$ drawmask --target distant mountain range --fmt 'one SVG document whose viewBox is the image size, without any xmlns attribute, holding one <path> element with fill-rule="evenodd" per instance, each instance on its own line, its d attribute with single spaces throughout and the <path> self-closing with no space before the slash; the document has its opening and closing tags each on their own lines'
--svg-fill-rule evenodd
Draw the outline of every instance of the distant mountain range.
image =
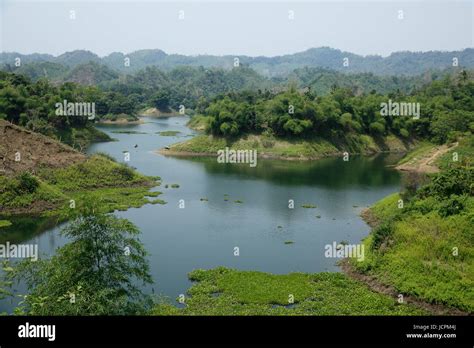
<svg viewBox="0 0 474 348">
<path fill-rule="evenodd" d="M 361 73 L 372 73 L 378 75 L 403 75 L 410 76 L 419 75 L 427 71 L 444 70 L 453 67 L 453 61 L 457 61 L 459 66 L 470 69 L 474 68 L 474 48 L 468 48 L 461 51 L 397 52 L 385 57 L 375 55 L 369 56 L 362 56 L 327 47 L 309 49 L 303 52 L 273 57 L 225 56 L 202 55 L 190 56 L 175 54 L 168 54 L 158 49 L 149 49 L 136 51 L 128 54 L 117 52 L 112 53 L 102 58 L 90 51 L 82 50 L 67 52 L 56 57 L 48 54 L 33 54 L 25 55 L 17 53 L 0 53 L 0 65 L 3 70 L 16 70 L 15 63 L 15 58 L 21 58 L 22 65 L 35 64 L 37 73 L 42 74 L 62 75 L 66 73 L 74 74 L 73 70 L 76 66 L 92 62 L 106 66 L 111 70 L 105 73 L 112 76 L 118 72 L 125 73 L 138 71 L 150 66 L 155 66 L 163 70 L 171 70 L 179 66 L 201 66 L 205 68 L 213 67 L 227 69 L 231 69 L 238 58 L 240 64 L 247 66 L 267 77 L 287 76 L 297 69 L 308 67 L 313 68 L 326 68 L 342 72 Z M 130 65 L 126 64 L 128 57 Z"/>
</svg>

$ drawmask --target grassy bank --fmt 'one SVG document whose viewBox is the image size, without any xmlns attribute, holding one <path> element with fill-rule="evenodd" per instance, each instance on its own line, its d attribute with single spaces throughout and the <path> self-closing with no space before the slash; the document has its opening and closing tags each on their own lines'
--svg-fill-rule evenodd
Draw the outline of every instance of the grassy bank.
<svg viewBox="0 0 474 348">
<path fill-rule="evenodd" d="M 155 178 L 142 175 L 129 167 L 115 162 L 110 158 L 104 155 L 95 155 L 82 162 L 63 168 L 44 168 L 39 170 L 35 176 L 28 173 L 22 173 L 13 177 L 0 176 L 0 204 L 2 215 L 29 214 L 38 214 L 42 216 L 57 216 L 62 219 L 66 219 L 73 209 L 81 207 L 86 202 L 93 202 L 100 210 L 110 212 L 116 209 L 123 210 L 129 207 L 138 207 L 144 204 L 153 202 L 147 197 L 157 197 L 160 192 L 149 192 L 150 188 L 159 185 Z"/>
<path fill-rule="evenodd" d="M 175 155 L 206 155 L 215 156 L 218 150 L 221 150 L 227 147 L 237 150 L 257 150 L 258 157 L 289 159 L 315 159 L 323 157 L 339 155 L 346 151 L 352 154 L 372 154 L 380 152 L 402 152 L 407 150 L 410 145 L 392 135 L 379 140 L 367 135 L 358 135 L 352 134 L 343 139 L 339 139 L 330 141 L 322 138 L 306 139 L 284 139 L 261 135 L 249 135 L 236 139 L 231 139 L 206 135 L 200 135 L 186 141 L 172 145 L 169 150 L 163 150 L 162 153 L 167 153 Z"/>
<path fill-rule="evenodd" d="M 340 273 L 322 273 L 314 274 L 294 273 L 283 275 L 277 275 L 253 271 L 240 271 L 221 267 L 211 270 L 195 270 L 189 274 L 189 279 L 196 282 L 188 291 L 185 301 L 186 306 L 180 309 L 170 304 L 163 303 L 156 306 L 151 314 L 158 315 L 421 315 L 425 312 L 409 305 L 399 304 L 390 297 L 372 292 L 362 283 L 352 280 Z"/>
<path fill-rule="evenodd" d="M 405 193 L 401 195 L 395 194 L 387 197 L 375 204 L 365 216 L 374 227 L 373 231 L 364 241 L 366 253 L 365 260 L 361 262 L 352 262 L 352 266 L 360 273 L 374 276 L 380 283 L 394 287 L 399 293 L 413 296 L 429 303 L 440 304 L 470 313 L 474 312 L 474 191 L 472 185 L 474 181 L 473 167 L 458 165 L 432 177 L 431 182 L 418 190 L 415 196 L 411 197 Z M 399 199 L 403 197 L 403 208 L 399 204 Z"/>
<path fill-rule="evenodd" d="M 57 131 L 55 137 L 62 142 L 72 147 L 80 150 L 84 149 L 91 144 L 95 142 L 101 142 L 114 141 L 107 134 L 95 128 L 93 125 L 89 124 L 89 125 L 82 127 L 70 128 Z"/>
</svg>

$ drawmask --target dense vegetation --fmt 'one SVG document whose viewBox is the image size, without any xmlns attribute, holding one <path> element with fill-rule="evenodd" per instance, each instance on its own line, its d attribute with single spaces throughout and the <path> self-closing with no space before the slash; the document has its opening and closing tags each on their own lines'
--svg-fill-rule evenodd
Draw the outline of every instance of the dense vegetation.
<svg viewBox="0 0 474 348">
<path fill-rule="evenodd" d="M 17 57 L 21 58 L 23 64 L 47 62 L 72 67 L 90 62 L 90 61 L 106 65 L 110 68 L 124 72 L 135 72 L 150 66 L 155 66 L 164 70 L 171 70 L 179 66 L 186 66 L 212 68 L 210 67 L 231 69 L 234 65 L 234 58 L 239 58 L 241 64 L 245 64 L 260 73 L 269 76 L 284 76 L 291 73 L 295 69 L 306 67 L 320 67 L 347 72 L 370 72 L 380 75 L 418 75 L 430 70 L 446 69 L 453 66 L 453 58 L 457 57 L 460 67 L 474 68 L 473 48 L 469 48 L 462 51 L 446 52 L 435 51 L 427 52 L 396 52 L 387 57 L 375 56 L 362 56 L 326 47 L 320 47 L 293 54 L 273 57 L 221 56 L 204 55 L 194 56 L 188 56 L 176 54 L 168 54 L 158 49 L 146 49 L 124 54 L 116 51 L 105 57 L 101 58 L 92 52 L 80 50 L 65 53 L 56 57 L 45 54 L 38 54 L 24 55 L 17 53 L 0 53 L 0 65 L 4 65 L 4 68 L 12 68 Z M 130 58 L 130 67 L 124 64 L 125 58 Z M 349 64 L 345 66 L 343 62 L 347 57 Z"/>
<path fill-rule="evenodd" d="M 36 261 L 26 260 L 13 267 L 7 262 L 3 267 L 6 277 L 5 284 L 11 284 L 16 281 L 25 280 L 29 291 L 15 310 L 16 314 L 29 315 L 118 315 L 145 314 L 152 300 L 140 290 L 141 283 L 146 284 L 152 283 L 145 249 L 138 238 L 139 230 L 127 220 L 94 212 L 93 205 L 89 205 L 80 215 L 60 232 L 71 241 L 57 250 L 56 254 L 50 258 L 41 258 Z"/>
<path fill-rule="evenodd" d="M 0 208 L 3 214 L 23 212 L 33 212 L 56 217 L 61 220 L 67 219 L 72 212 L 83 207 L 88 201 L 94 201 L 99 205 L 95 208 L 101 212 L 111 212 L 116 209 L 125 210 L 132 206 L 137 207 L 147 203 L 155 203 L 146 197 L 157 197 L 161 192 L 148 192 L 151 187 L 159 185 L 155 178 L 142 175 L 127 166 L 115 162 L 106 156 L 98 154 L 88 158 L 85 162 L 79 163 L 60 169 L 45 168 L 40 170 L 36 176 L 26 172 L 20 173 L 14 177 L 0 176 Z M 156 203 L 165 203 L 159 199 Z M 73 199 L 74 204 L 70 205 Z"/>
<path fill-rule="evenodd" d="M 446 77 L 410 94 L 406 94 L 398 91 L 385 95 L 370 93 L 357 96 L 348 88 L 334 88 L 329 95 L 315 96 L 309 88 L 303 93 L 293 86 L 286 91 L 275 94 L 268 92 L 250 92 L 230 93 L 217 97 L 207 105 L 200 105 L 197 111 L 211 117 L 208 123 L 207 131 L 214 135 L 230 137 L 250 133 L 271 134 L 282 137 L 294 136 L 305 137 L 342 138 L 350 132 L 375 136 L 394 134 L 404 138 L 412 137 L 427 138 L 437 143 L 443 143 L 448 140 L 453 140 L 462 133 L 474 130 L 474 82 L 464 70 L 459 75 Z M 390 101 L 399 102 L 420 103 L 419 120 L 413 116 L 381 116 L 381 105 Z"/>
<path fill-rule="evenodd" d="M 387 197 L 370 209 L 377 224 L 372 233 L 365 239 L 366 259 L 362 262 L 353 263 L 358 270 L 376 277 L 382 282 L 393 286 L 401 293 L 415 296 L 428 302 L 444 304 L 468 312 L 474 312 L 474 241 L 473 237 L 474 223 L 474 169 L 473 164 L 474 136 L 462 139 L 459 146 L 439 160 L 439 164 L 444 170 L 440 173 L 435 175 L 423 186 L 418 188 L 416 184 L 408 186 L 404 192 Z M 453 151 L 459 156 L 458 161 L 453 161 Z M 400 207 L 400 199 L 404 201 Z"/>
</svg>

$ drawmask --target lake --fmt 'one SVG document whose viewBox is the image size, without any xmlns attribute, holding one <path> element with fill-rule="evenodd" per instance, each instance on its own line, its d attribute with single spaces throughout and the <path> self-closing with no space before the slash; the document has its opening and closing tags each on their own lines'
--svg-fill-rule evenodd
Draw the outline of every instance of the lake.
<svg viewBox="0 0 474 348">
<path fill-rule="evenodd" d="M 87 153 L 105 152 L 124 163 L 124 151 L 129 151 L 130 157 L 128 164 L 147 175 L 162 176 L 162 186 L 155 189 L 164 193 L 158 197 L 166 201 L 166 205 L 146 205 L 137 209 L 133 208 L 116 214 L 132 221 L 142 232 L 140 238 L 148 251 L 151 271 L 155 283 L 145 290 L 174 299 L 188 289 L 191 284 L 186 274 L 197 267 L 207 269 L 219 266 L 276 273 L 338 271 L 337 259 L 324 257 L 325 245 L 345 241 L 351 244 L 358 243 L 368 234 L 369 228 L 359 216 L 361 210 L 400 188 L 400 174 L 386 165 L 396 161 L 397 156 L 383 155 L 372 157 L 351 157 L 347 163 L 341 157 L 309 161 L 259 160 L 255 169 L 246 164 L 219 164 L 215 158 L 171 158 L 158 154 L 154 151 L 170 144 L 187 140 L 196 133 L 186 127 L 187 117 L 173 117 L 165 119 L 143 118 L 146 123 L 135 125 L 102 125 L 97 127 L 119 141 L 93 144 Z M 13 230 L 8 229 L 8 240 L 30 244 L 37 243 L 41 253 L 51 254 L 67 241 L 57 234 L 59 229 L 47 221 L 26 219 Z M 0 311 L 12 311 L 12 302 L 0 300 Z M 179 131 L 176 136 L 162 136 L 156 132 Z M 317 205 L 314 209 L 300 207 L 305 204 Z M 289 209 L 289 200 L 294 200 L 294 209 Z M 179 188 L 171 188 L 171 184 L 179 184 Z M 184 208 L 179 207 L 184 201 Z"/>
</svg>

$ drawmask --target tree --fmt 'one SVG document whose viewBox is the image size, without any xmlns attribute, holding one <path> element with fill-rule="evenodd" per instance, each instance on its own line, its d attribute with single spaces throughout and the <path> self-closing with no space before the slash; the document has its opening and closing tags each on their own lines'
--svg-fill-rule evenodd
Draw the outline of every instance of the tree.
<svg viewBox="0 0 474 348">
<path fill-rule="evenodd" d="M 154 106 L 161 111 L 169 111 L 170 103 L 170 97 L 168 92 L 164 90 L 162 90 L 157 92 L 152 96 L 151 101 L 153 105 Z"/>
<path fill-rule="evenodd" d="M 72 241 L 59 249 L 57 253 L 49 259 L 30 260 L 20 263 L 10 275 L 10 279 L 25 280 L 29 293 L 16 312 L 31 315 L 120 315 L 144 313 L 151 302 L 150 298 L 142 293 L 137 283 L 152 284 L 148 263 L 145 258 L 146 251 L 137 237 L 139 231 L 132 223 L 125 219 L 120 219 L 112 215 L 100 214 L 89 211 L 79 216 L 60 232 Z"/>
</svg>

